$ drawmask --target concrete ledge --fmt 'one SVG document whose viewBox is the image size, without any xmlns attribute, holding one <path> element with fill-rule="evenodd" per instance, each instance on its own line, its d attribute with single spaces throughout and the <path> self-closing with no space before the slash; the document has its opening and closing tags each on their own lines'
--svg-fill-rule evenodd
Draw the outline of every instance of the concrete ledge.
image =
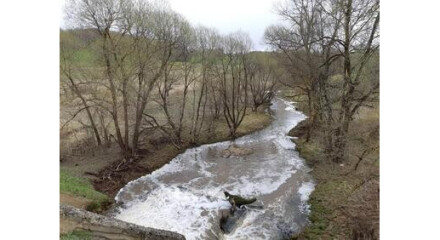
<svg viewBox="0 0 440 240">
<path fill-rule="evenodd" d="M 76 230 L 90 231 L 93 239 L 108 239 L 131 240 L 137 239 L 146 240 L 182 240 L 186 238 L 183 235 L 173 232 L 151 228 L 144 227 L 126 222 L 120 220 L 90 212 L 67 205 L 60 205 L 60 219 L 61 233 L 64 233 Z"/>
</svg>

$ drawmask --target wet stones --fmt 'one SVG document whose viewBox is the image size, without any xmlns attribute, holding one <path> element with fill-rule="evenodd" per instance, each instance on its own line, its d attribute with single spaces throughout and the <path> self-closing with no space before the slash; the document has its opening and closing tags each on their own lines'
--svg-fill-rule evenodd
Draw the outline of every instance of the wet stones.
<svg viewBox="0 0 440 240">
<path fill-rule="evenodd" d="M 224 158 L 228 158 L 232 156 L 243 156 L 251 154 L 253 151 L 249 148 L 237 147 L 239 146 L 234 145 L 230 145 L 227 149 L 223 150 L 220 152 L 220 156 Z"/>
<path fill-rule="evenodd" d="M 285 222 L 280 222 L 276 225 L 280 232 L 279 232 L 281 236 L 281 239 L 296 239 L 296 237 L 298 233 L 298 227 L 295 225 L 292 226 L 292 225 Z"/>
<path fill-rule="evenodd" d="M 232 232 L 235 228 L 241 224 L 243 220 L 247 213 L 247 209 L 245 208 L 238 208 L 237 210 L 233 211 L 230 210 L 232 209 L 221 209 L 219 210 L 220 222 L 220 227 L 223 232 L 227 234 Z"/>
</svg>

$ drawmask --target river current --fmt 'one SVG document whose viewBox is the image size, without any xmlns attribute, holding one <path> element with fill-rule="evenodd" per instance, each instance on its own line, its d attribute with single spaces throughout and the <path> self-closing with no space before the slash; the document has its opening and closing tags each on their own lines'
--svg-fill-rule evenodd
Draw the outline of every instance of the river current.
<svg viewBox="0 0 440 240">
<path fill-rule="evenodd" d="M 295 145 L 287 133 L 301 121 L 305 119 L 305 115 L 295 109 L 294 103 L 277 98 L 272 101 L 270 109 L 274 120 L 268 127 L 260 131 L 238 138 L 234 141 L 227 141 L 205 145 L 187 150 L 175 158 L 168 164 L 150 174 L 128 183 L 116 196 L 116 201 L 122 204 L 115 210 L 114 218 L 148 227 L 174 231 L 182 234 L 188 239 L 282 239 L 300 231 L 307 224 L 308 208 L 307 201 L 310 194 L 314 189 L 314 184 L 307 167 L 295 149 Z M 226 201 L 223 191 L 246 197 L 256 197 L 258 201 L 254 204 L 263 207 L 249 208 L 231 232 L 226 234 L 220 229 L 219 218 L 219 209 L 227 209 L 231 205 Z M 250 150 L 250 154 L 242 156 L 233 156 L 226 157 L 221 153 L 232 145 L 238 148 Z"/>
</svg>

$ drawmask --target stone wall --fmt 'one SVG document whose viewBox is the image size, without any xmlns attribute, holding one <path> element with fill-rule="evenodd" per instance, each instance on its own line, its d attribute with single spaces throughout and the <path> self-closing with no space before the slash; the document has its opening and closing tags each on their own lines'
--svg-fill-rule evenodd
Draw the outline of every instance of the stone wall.
<svg viewBox="0 0 440 240">
<path fill-rule="evenodd" d="M 144 227 L 126 222 L 109 217 L 93 213 L 67 205 L 60 205 L 60 229 L 61 233 L 65 233 L 77 230 L 89 231 L 91 234 L 93 239 L 109 239 L 132 240 L 136 239 L 161 240 L 175 240 L 186 239 L 183 235 L 173 232 Z"/>
</svg>

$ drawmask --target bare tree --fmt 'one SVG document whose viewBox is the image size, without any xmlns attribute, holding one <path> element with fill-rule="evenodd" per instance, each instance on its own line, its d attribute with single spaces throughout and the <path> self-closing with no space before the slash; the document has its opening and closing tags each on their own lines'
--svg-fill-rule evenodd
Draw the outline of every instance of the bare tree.
<svg viewBox="0 0 440 240">
<path fill-rule="evenodd" d="M 165 52 L 164 53 L 167 57 L 163 70 L 163 74 L 159 80 L 155 83 L 159 99 L 155 101 L 161 106 L 166 117 L 166 126 L 160 125 L 160 122 L 152 115 L 145 113 L 144 114 L 149 120 L 150 125 L 161 130 L 161 132 L 167 136 L 177 148 L 180 148 L 183 142 L 182 136 L 183 122 L 187 99 L 188 89 L 195 78 L 194 67 L 190 62 L 193 38 L 192 30 L 188 22 L 179 15 L 174 13 L 168 13 L 168 15 L 164 14 L 160 22 L 164 25 L 162 34 Z M 183 85 L 182 103 L 176 120 L 176 118 L 170 110 L 169 96 L 179 79 L 181 73 L 183 76 Z M 183 60 L 181 64 L 176 64 L 176 61 L 169 61 L 172 56 L 177 59 L 181 58 Z"/>
<path fill-rule="evenodd" d="M 277 77 L 275 73 L 274 66 L 269 60 L 265 59 L 258 59 L 258 56 L 249 61 L 249 68 L 248 66 L 250 76 L 249 81 L 249 87 L 252 98 L 253 107 L 252 110 L 257 111 L 258 107 L 266 103 L 270 103 L 274 95 L 274 88 L 277 81 Z"/>
<path fill-rule="evenodd" d="M 73 46 L 79 44 L 74 42 L 74 38 L 61 38 L 60 45 L 60 71 L 65 77 L 68 81 L 68 85 L 72 92 L 81 100 L 82 106 L 73 116 L 72 119 L 76 117 L 81 111 L 85 111 L 89 120 L 92 129 L 98 146 L 102 145 L 101 144 L 101 138 L 98 129 L 97 125 L 93 117 L 91 107 L 85 96 L 83 94 L 80 88 L 80 84 L 79 80 L 75 79 L 76 77 L 73 72 L 74 71 L 73 60 L 75 53 L 75 51 L 79 51 L 79 46 Z M 79 66 L 76 67 L 78 70 Z"/>
<path fill-rule="evenodd" d="M 303 91 L 307 95 L 308 103 L 308 113 L 311 119 L 307 135 L 307 141 L 310 136 L 310 132 L 318 123 L 324 132 L 327 153 L 336 162 L 344 161 L 346 148 L 347 136 L 350 123 L 358 109 L 373 98 L 378 92 L 379 83 L 374 81 L 360 81 L 364 76 L 364 68 L 378 48 L 379 1 L 369 0 L 358 0 L 354 1 L 342 0 L 290 0 L 279 8 L 279 13 L 290 25 L 272 26 L 266 30 L 265 39 L 283 54 L 288 63 L 287 69 L 290 74 L 290 81 L 284 84 Z M 342 84 L 330 83 L 338 74 L 342 76 Z"/>
<path fill-rule="evenodd" d="M 287 25 L 272 26 L 266 29 L 265 35 L 266 41 L 277 49 L 281 51 L 285 68 L 289 74 L 288 82 L 281 80 L 281 83 L 294 89 L 299 90 L 307 97 L 308 114 L 311 119 L 309 123 L 306 140 L 308 141 L 310 137 L 310 131 L 316 124 L 320 110 L 317 73 L 319 72 L 320 61 L 319 56 L 321 53 L 318 47 L 317 36 L 317 23 L 319 16 L 319 10 L 322 1 L 308 0 L 304 1 L 300 0 L 288 0 L 284 5 L 280 5 L 277 10 L 278 14 L 289 24 Z"/>
<path fill-rule="evenodd" d="M 68 9 L 70 9 L 69 15 L 76 20 L 79 25 L 83 27 L 91 28 L 95 28 L 101 38 L 102 55 L 105 66 L 105 73 L 108 80 L 108 87 L 111 97 L 110 107 L 106 108 L 112 116 L 118 143 L 123 153 L 126 158 L 130 157 L 131 153 L 129 149 L 128 136 L 128 121 L 127 85 L 128 77 L 125 71 L 124 66 L 128 53 L 122 49 L 124 38 L 127 32 L 119 28 L 118 25 L 123 18 L 124 8 L 126 7 L 122 1 L 110 0 L 103 1 L 83 0 L 72 0 Z M 125 138 L 121 132 L 119 114 L 120 98 L 118 97 L 120 90 L 122 94 L 122 101 L 125 124 Z"/>
<path fill-rule="evenodd" d="M 210 108 L 211 110 L 211 117 L 217 119 L 220 113 L 220 104 L 215 101 L 219 98 L 218 93 L 215 89 L 214 79 L 212 75 L 213 66 L 215 63 L 216 56 L 215 52 L 219 46 L 220 40 L 219 34 L 214 30 L 204 27 L 198 27 L 195 32 L 197 47 L 197 53 L 195 57 L 200 65 L 200 73 L 198 78 L 193 82 L 192 91 L 193 94 L 192 99 L 192 114 L 191 119 L 192 121 L 190 134 L 191 134 L 191 143 L 197 143 L 197 142 L 205 121 L 206 109 L 209 100 L 211 100 Z"/>
<path fill-rule="evenodd" d="M 102 85 L 109 91 L 110 101 L 105 97 L 101 99 L 95 99 L 95 103 L 109 112 L 112 117 L 117 142 L 127 160 L 137 154 L 139 139 L 143 129 L 142 129 L 146 106 L 150 98 L 150 94 L 158 80 L 164 75 L 171 58 L 175 46 L 180 39 L 180 30 L 177 26 L 181 22 L 180 17 L 164 6 L 154 5 L 141 1 L 127 1 L 107 0 L 103 1 L 93 0 L 74 0 L 69 8 L 70 14 L 77 22 L 79 26 L 95 29 L 100 37 L 102 60 L 104 67 L 104 76 L 108 83 Z"/>
<path fill-rule="evenodd" d="M 248 56 L 247 55 L 251 47 L 251 40 L 248 36 L 240 32 L 228 35 L 224 39 L 222 48 L 224 55 L 220 61 L 221 62 L 219 66 L 217 66 L 217 72 L 220 79 L 220 92 L 222 96 L 223 110 L 223 114 L 229 128 L 231 137 L 235 137 L 237 129 L 243 120 L 246 113 L 248 98 L 248 84 L 250 76 L 247 61 Z"/>
<path fill-rule="evenodd" d="M 227 124 L 232 137 L 236 136 L 237 129 L 245 117 L 251 93 L 255 111 L 263 103 L 269 101 L 274 83 L 273 71 L 261 64 L 255 64 L 248 60 L 251 46 L 251 39 L 241 32 L 222 37 L 216 31 L 201 27 L 195 30 L 183 17 L 163 5 L 134 0 L 121 1 L 117 0 L 72 0 L 67 13 L 78 27 L 95 33 L 97 37 L 94 43 L 98 48 L 96 53 L 97 65 L 94 69 L 96 76 L 88 86 L 93 93 L 86 99 L 74 78 L 70 81 L 73 91 L 83 99 L 83 108 L 90 116 L 91 129 L 94 129 L 98 142 L 102 142 L 101 135 L 108 144 L 113 137 L 120 148 L 125 160 L 134 159 L 139 155 L 140 140 L 146 137 L 153 129 L 158 130 L 168 137 L 178 149 L 185 143 L 184 133 L 189 132 L 190 143 L 196 143 L 205 126 L 210 129 L 214 121 L 223 117 Z M 159 104 L 161 109 L 160 113 L 149 113 L 147 106 Z M 69 76 L 74 76 L 78 73 L 70 73 L 66 67 L 62 66 L 62 72 Z M 111 127 L 106 117 L 111 116 Z M 89 111 L 92 104 L 95 109 Z M 177 105 L 179 110 L 175 111 Z"/>
<path fill-rule="evenodd" d="M 340 162 L 344 160 L 346 151 L 347 139 L 350 123 L 353 119 L 354 114 L 372 97 L 376 94 L 379 87 L 379 81 L 367 85 L 361 84 L 364 77 L 364 70 L 366 65 L 379 47 L 377 40 L 379 36 L 379 0 L 346 0 L 339 3 L 340 10 L 343 16 L 343 30 L 340 37 L 336 43 L 342 55 L 343 61 L 343 80 L 341 101 L 339 110 L 336 117 L 339 123 L 335 130 L 335 144 L 334 142 L 335 152 L 333 158 L 334 162 Z"/>
</svg>

